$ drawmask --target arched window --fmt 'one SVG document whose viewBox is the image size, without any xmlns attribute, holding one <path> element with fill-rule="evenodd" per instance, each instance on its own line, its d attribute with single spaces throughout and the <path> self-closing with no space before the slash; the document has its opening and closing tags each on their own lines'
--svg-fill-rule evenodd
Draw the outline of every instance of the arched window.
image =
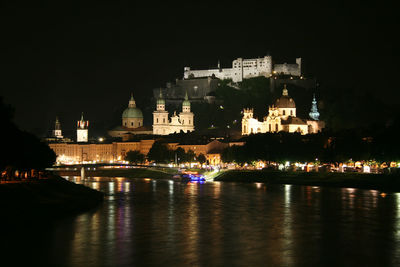
<svg viewBox="0 0 400 267">
<path fill-rule="evenodd" d="M 293 116 L 293 110 L 290 110 L 290 115 Z"/>
<path fill-rule="evenodd" d="M 184 124 L 184 120 L 182 120 L 182 124 Z"/>
<path fill-rule="evenodd" d="M 272 131 L 271 126 L 271 124 L 269 124 L 269 132 L 271 132 Z"/>
<path fill-rule="evenodd" d="M 134 126 L 134 122 L 131 122 L 131 126 Z"/>
<path fill-rule="evenodd" d="M 127 122 L 125 122 L 125 126 L 127 126 Z"/>
<path fill-rule="evenodd" d="M 285 110 L 283 110 L 283 115 L 285 115 Z"/>
<path fill-rule="evenodd" d="M 278 132 L 278 124 L 275 124 L 275 131 Z"/>
<path fill-rule="evenodd" d="M 190 126 L 191 122 L 189 119 L 189 124 Z"/>
<path fill-rule="evenodd" d="M 158 117 L 156 120 L 157 124 L 159 121 Z"/>
</svg>

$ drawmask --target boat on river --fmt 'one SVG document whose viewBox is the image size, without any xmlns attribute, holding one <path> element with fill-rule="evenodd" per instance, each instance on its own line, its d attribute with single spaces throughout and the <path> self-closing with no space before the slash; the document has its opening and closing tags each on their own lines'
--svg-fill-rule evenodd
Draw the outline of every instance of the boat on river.
<svg viewBox="0 0 400 267">
<path fill-rule="evenodd" d="M 199 174 L 196 172 L 182 172 L 182 173 L 174 175 L 173 178 L 174 180 L 184 182 L 202 182 L 206 181 L 206 180 L 204 176 L 205 175 Z"/>
</svg>

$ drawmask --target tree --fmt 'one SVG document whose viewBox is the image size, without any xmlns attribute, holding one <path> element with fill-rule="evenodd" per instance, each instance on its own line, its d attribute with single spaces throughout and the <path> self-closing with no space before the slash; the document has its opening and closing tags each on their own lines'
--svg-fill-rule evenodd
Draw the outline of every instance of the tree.
<svg viewBox="0 0 400 267">
<path fill-rule="evenodd" d="M 134 151 L 130 150 L 132 151 L 128 151 L 125 157 L 125 160 L 129 161 L 131 163 L 143 163 L 145 160 L 145 155 L 141 154 L 139 151 L 135 150 Z"/>
<path fill-rule="evenodd" d="M 186 152 L 185 157 L 185 162 L 189 162 L 190 163 L 194 161 L 195 161 L 196 155 L 192 150 L 188 150 L 188 152 Z"/>
<path fill-rule="evenodd" d="M 197 159 L 202 166 L 206 161 L 206 157 L 201 153 L 197 156 Z"/>
<path fill-rule="evenodd" d="M 174 153 L 172 150 L 168 149 L 167 145 L 159 141 L 156 141 L 151 148 L 147 156 L 150 161 L 154 161 L 158 163 L 168 163 L 174 160 Z"/>
<path fill-rule="evenodd" d="M 176 157 L 177 159 L 177 163 L 184 162 L 186 154 L 183 148 L 179 147 L 175 150 Z"/>
<path fill-rule="evenodd" d="M 0 99 L 0 123 L 2 126 L 0 133 L 0 170 L 3 170 L 7 166 L 12 166 L 17 168 L 20 170 L 24 170 L 35 169 L 42 170 L 53 165 L 56 159 L 55 153 L 51 150 L 47 144 L 42 142 L 34 135 L 20 130 L 12 121 L 13 109 L 3 103 L 1 96 Z"/>
</svg>

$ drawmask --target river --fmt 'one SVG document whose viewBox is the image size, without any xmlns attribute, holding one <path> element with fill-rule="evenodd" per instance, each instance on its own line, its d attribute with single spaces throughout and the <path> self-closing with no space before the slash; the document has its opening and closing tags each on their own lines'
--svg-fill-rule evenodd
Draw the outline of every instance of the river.
<svg viewBox="0 0 400 267">
<path fill-rule="evenodd" d="M 323 187 L 213 182 L 200 183 L 183 183 L 166 180 L 90 177 L 83 180 L 79 177 L 65 177 L 72 182 L 81 183 L 106 193 L 106 198 L 103 204 L 96 210 L 72 217 L 61 219 L 44 227 L 38 227 L 37 233 L 24 236 L 23 248 L 31 250 L 32 263 L 57 266 L 135 266 L 139 265 L 174 266 L 362 266 L 395 266 L 400 264 L 400 194 L 348 188 L 327 188 Z"/>
</svg>

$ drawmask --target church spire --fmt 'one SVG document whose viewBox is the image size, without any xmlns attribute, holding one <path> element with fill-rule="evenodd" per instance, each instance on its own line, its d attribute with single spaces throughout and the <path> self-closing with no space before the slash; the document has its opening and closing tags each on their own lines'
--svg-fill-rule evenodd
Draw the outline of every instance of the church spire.
<svg viewBox="0 0 400 267">
<path fill-rule="evenodd" d="M 182 111 L 185 112 L 190 112 L 190 102 L 189 100 L 187 91 L 186 91 L 184 100 L 182 104 Z"/>
<path fill-rule="evenodd" d="M 61 130 L 61 128 L 58 116 L 56 116 L 55 126 L 55 130 Z"/>
<path fill-rule="evenodd" d="M 313 97 L 311 110 L 309 114 L 310 118 L 312 118 L 314 120 L 319 120 L 319 117 L 320 115 L 317 108 L 317 102 L 315 97 L 315 93 L 313 96 Z"/>
<path fill-rule="evenodd" d="M 162 90 L 160 87 L 160 91 L 159 98 L 157 100 L 157 110 L 163 110 L 164 112 L 165 108 L 165 101 L 163 97 Z"/>
<path fill-rule="evenodd" d="M 135 99 L 134 101 L 133 93 L 131 93 L 131 97 L 128 105 L 129 108 L 135 108 L 136 106 Z"/>
<path fill-rule="evenodd" d="M 282 94 L 284 96 L 288 96 L 288 91 L 286 87 L 286 84 L 284 84 L 284 88 Z"/>
</svg>

